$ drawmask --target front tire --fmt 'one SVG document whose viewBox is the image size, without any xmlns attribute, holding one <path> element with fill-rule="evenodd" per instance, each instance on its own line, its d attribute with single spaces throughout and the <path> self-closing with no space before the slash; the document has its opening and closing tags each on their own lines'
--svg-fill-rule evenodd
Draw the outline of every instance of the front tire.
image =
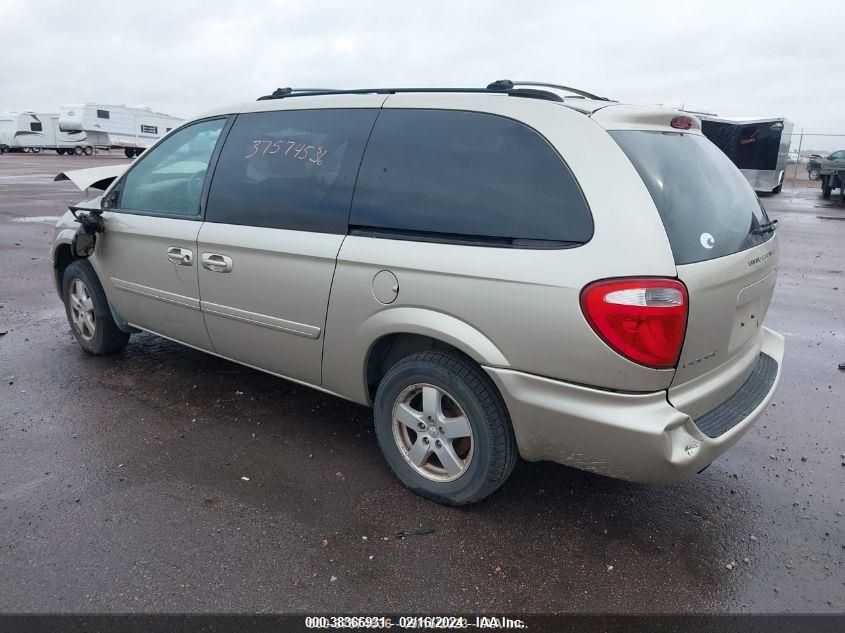
<svg viewBox="0 0 845 633">
<path fill-rule="evenodd" d="M 406 357 L 391 368 L 379 384 L 374 405 L 375 430 L 383 454 L 391 469 L 404 484 L 419 495 L 444 504 L 463 505 L 476 502 L 490 495 L 504 483 L 513 470 L 517 456 L 516 444 L 509 416 L 501 396 L 492 381 L 477 364 L 458 354 L 438 351 L 426 351 Z"/>
<path fill-rule="evenodd" d="M 73 155 L 77 156 L 82 155 L 84 150 L 81 146 L 77 146 L 73 148 Z"/>
<path fill-rule="evenodd" d="M 102 355 L 114 353 L 123 349 L 128 342 L 130 335 L 120 330 L 114 320 L 104 291 L 91 264 L 84 258 L 71 263 L 64 272 L 62 286 L 67 318 L 74 336 L 84 351 L 93 355 Z"/>
</svg>

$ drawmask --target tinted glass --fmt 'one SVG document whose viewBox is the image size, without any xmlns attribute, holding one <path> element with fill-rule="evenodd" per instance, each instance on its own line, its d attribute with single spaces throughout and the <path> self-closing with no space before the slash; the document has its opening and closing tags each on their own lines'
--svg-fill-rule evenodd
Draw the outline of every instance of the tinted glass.
<svg viewBox="0 0 845 633">
<path fill-rule="evenodd" d="M 43 123 L 37 122 L 31 122 L 30 125 L 31 131 L 39 131 L 37 132 L 43 131 L 42 124 Z"/>
<path fill-rule="evenodd" d="M 653 198 L 666 230 L 677 265 L 712 259 L 748 249 L 769 239 L 772 235 L 760 228 L 768 219 L 753 190 L 739 170 L 714 144 L 701 135 L 640 131 L 616 131 L 610 133 L 634 165 Z"/>
<path fill-rule="evenodd" d="M 363 150 L 378 111 L 371 109 L 320 109 L 279 111 L 239 115 L 228 135 L 215 171 L 207 205 L 206 221 L 243 225 L 345 234 L 352 193 Z"/>
<path fill-rule="evenodd" d="M 102 110 L 98 109 L 97 112 L 97 117 L 100 118 L 105 119 L 109 119 L 110 115 L 109 111 L 105 110 Z"/>
<path fill-rule="evenodd" d="M 532 129 L 511 119 L 488 114 L 454 111 L 397 109 L 382 111 L 369 142 L 361 168 L 349 224 L 365 227 L 508 240 L 527 240 L 587 242 L 593 234 L 592 218 L 580 189 L 569 169 L 548 142 Z"/>
<path fill-rule="evenodd" d="M 181 129 L 144 154 L 127 174 L 121 184 L 121 197 L 119 205 L 122 209 L 190 216 L 199 216 L 202 190 L 209 161 L 226 119 L 214 119 L 193 124 Z"/>
</svg>

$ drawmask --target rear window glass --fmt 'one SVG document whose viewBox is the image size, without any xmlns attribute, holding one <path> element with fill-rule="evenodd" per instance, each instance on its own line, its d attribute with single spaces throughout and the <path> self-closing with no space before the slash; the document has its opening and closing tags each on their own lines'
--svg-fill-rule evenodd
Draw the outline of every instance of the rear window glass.
<svg viewBox="0 0 845 633">
<path fill-rule="evenodd" d="M 747 180 L 725 154 L 702 135 L 640 131 L 611 131 L 611 135 L 630 159 L 651 194 L 667 232 L 676 263 L 680 265 L 713 259 L 745 250 L 768 240 L 772 234 L 762 228 L 769 220 Z"/>
<path fill-rule="evenodd" d="M 561 242 L 583 243 L 589 240 L 593 231 L 591 215 L 576 179 L 552 146 L 534 130 L 514 120 L 494 115 L 461 111 L 388 109 L 381 112 L 366 150 L 356 188 L 350 219 L 350 225 L 392 231 L 464 237 L 518 246 L 557 246 Z"/>
</svg>

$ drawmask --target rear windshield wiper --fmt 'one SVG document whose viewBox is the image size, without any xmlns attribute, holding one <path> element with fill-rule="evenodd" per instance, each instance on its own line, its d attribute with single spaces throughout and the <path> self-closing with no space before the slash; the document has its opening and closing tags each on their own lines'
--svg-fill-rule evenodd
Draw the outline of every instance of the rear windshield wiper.
<svg viewBox="0 0 845 633">
<path fill-rule="evenodd" d="M 777 219 L 774 219 L 762 224 L 752 231 L 752 233 L 761 235 L 765 234 L 769 232 L 774 232 L 776 228 L 778 221 Z"/>
</svg>

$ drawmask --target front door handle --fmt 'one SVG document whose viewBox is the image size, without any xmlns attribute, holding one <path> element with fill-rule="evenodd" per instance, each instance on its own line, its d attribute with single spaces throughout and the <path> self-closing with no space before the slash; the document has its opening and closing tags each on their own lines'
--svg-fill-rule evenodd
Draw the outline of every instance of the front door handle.
<svg viewBox="0 0 845 633">
<path fill-rule="evenodd" d="M 206 269 L 213 272 L 228 273 L 232 271 L 233 267 L 232 258 L 216 253 L 202 253 L 202 266 Z"/>
<path fill-rule="evenodd" d="M 193 253 L 190 249 L 186 249 L 178 247 L 171 247 L 167 249 L 167 257 L 169 261 L 176 265 L 189 266 L 193 265 Z"/>
</svg>

